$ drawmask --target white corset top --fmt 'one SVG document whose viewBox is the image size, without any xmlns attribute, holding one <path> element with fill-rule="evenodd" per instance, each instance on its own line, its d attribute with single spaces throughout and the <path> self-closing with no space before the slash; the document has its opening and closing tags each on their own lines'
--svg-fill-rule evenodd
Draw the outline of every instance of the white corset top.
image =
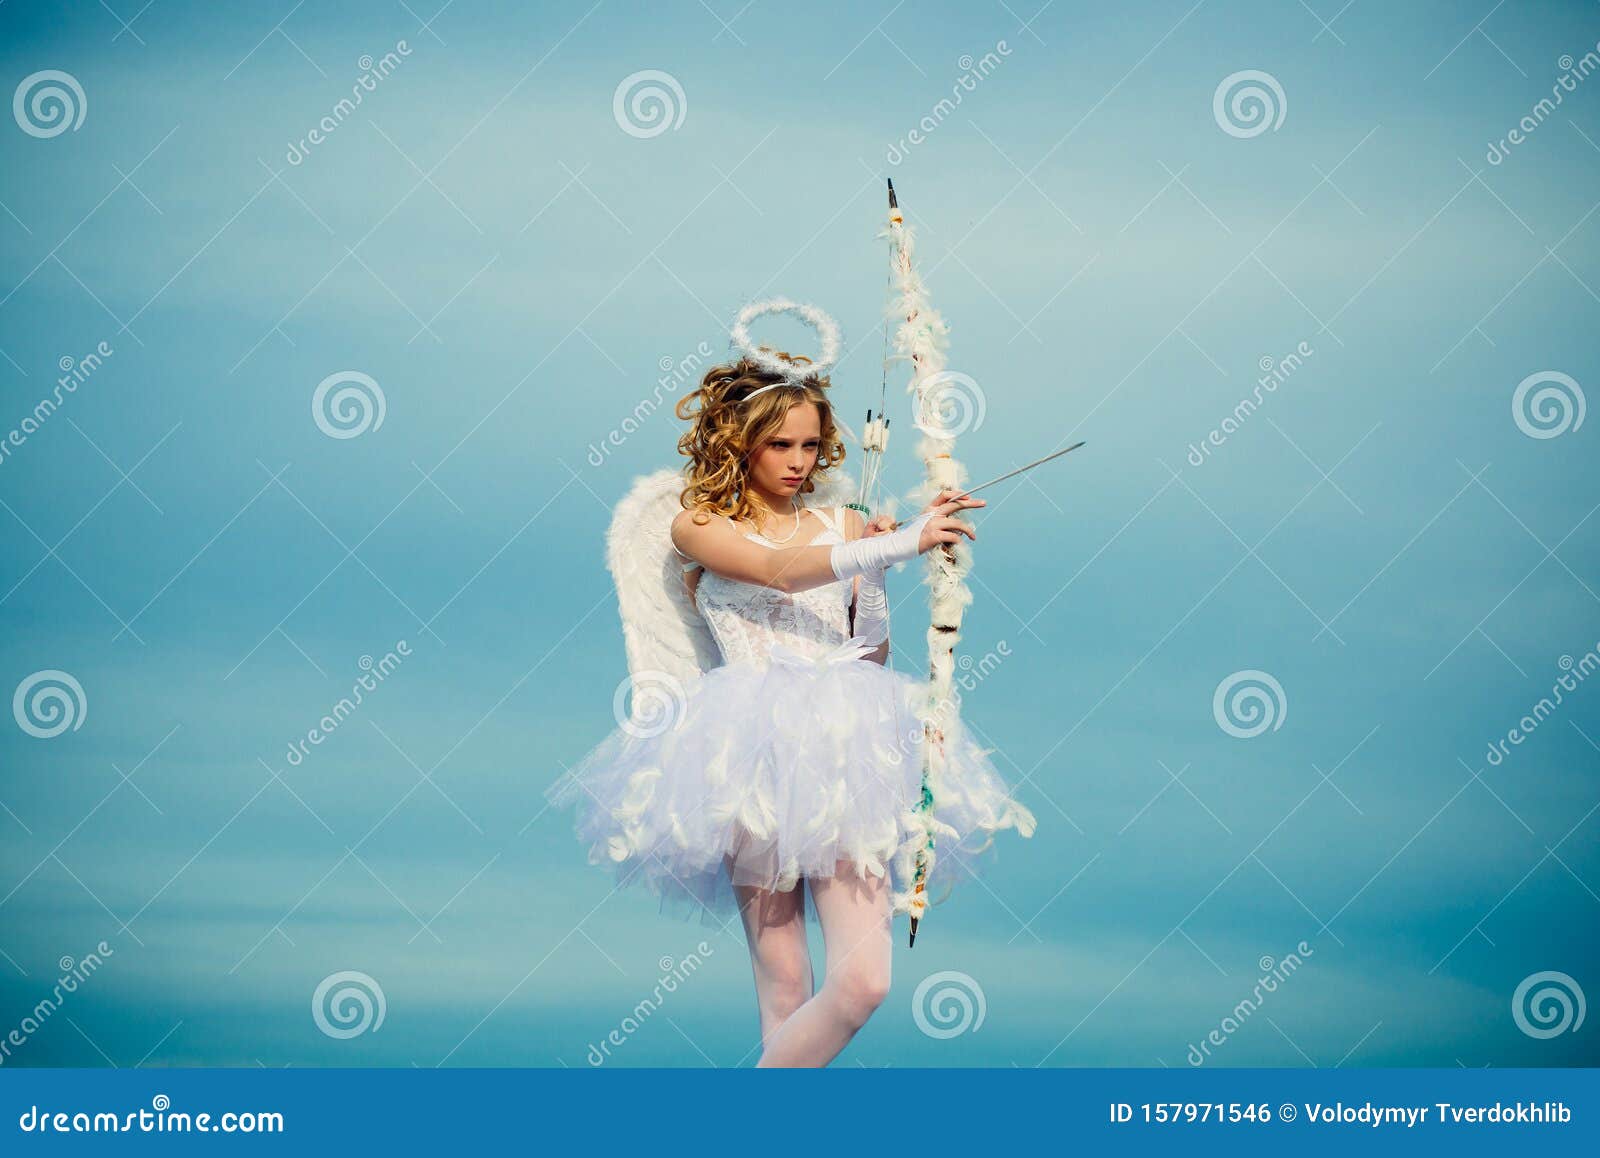
<svg viewBox="0 0 1600 1158">
<path fill-rule="evenodd" d="M 782 643 L 803 655 L 816 658 L 845 641 L 850 635 L 848 612 L 854 586 L 850 579 L 840 580 L 791 594 L 770 587 L 725 578 L 707 569 L 702 572 L 695 594 L 698 609 L 711 628 L 724 664 L 743 662 L 766 667 L 775 644 Z M 825 527 L 804 545 L 826 545 L 845 542 L 837 511 L 814 510 Z M 750 531 L 743 536 L 775 550 L 778 546 Z"/>
</svg>

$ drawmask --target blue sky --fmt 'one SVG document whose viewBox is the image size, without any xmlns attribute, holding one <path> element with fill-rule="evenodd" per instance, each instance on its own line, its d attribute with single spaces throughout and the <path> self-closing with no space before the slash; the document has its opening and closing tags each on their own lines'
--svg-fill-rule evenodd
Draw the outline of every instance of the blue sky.
<svg viewBox="0 0 1600 1158">
<path fill-rule="evenodd" d="M 1305 963 L 1214 1049 L 1206 1065 L 1593 1065 L 1592 1025 L 1540 1039 L 1518 1028 L 1518 984 L 1549 971 L 1594 994 L 1600 909 L 1600 683 L 1583 683 L 1497 766 L 1485 753 L 1600 643 L 1597 427 L 1574 409 L 1599 383 L 1600 79 L 1577 80 L 1547 116 L 1533 110 L 1600 40 L 1595 4 L 1349 6 L 1224 3 L 891 5 L 386 3 L 233 9 L 162 1 L 145 8 L 15 2 L 0 8 L 0 60 L 13 90 L 46 69 L 74 78 L 85 114 L 73 130 L 15 115 L 1 134 L 0 430 L 17 431 L 71 360 L 112 352 L 0 461 L 7 548 L 0 577 L 5 687 L 57 670 L 78 681 L 80 726 L 45 739 L 11 719 L 0 738 L 0 1035 L 23 1022 L 72 960 L 106 941 L 113 955 L 5 1064 L 586 1065 L 586 1053 L 704 938 L 705 964 L 606 1064 L 750 1065 L 756 1029 L 748 960 L 737 931 L 674 923 L 585 864 L 566 815 L 543 811 L 543 789 L 608 731 L 625 659 L 601 548 L 610 507 L 637 474 L 673 463 L 677 423 L 664 406 L 597 465 L 586 457 L 701 342 L 720 354 L 737 308 L 770 293 L 819 303 L 845 330 L 833 393 L 852 424 L 882 389 L 883 176 L 896 179 L 934 300 L 952 325 L 951 366 L 979 383 L 986 409 L 960 450 L 980 478 L 1082 437 L 1085 449 L 988 495 L 963 648 L 1012 654 L 967 700 L 965 715 L 1041 822 L 930 916 L 915 951 L 897 950 L 894 991 L 842 1064 L 1180 1066 L 1286 953 Z M 309 1008 L 320 981 L 347 969 L 370 975 L 387 1003 L 383 1026 L 345 1041 L 320 1032 Z M 312 415 L 317 384 L 346 370 L 379 384 L 384 420 L 355 437 L 330 437 Z M 983 994 L 984 1021 L 946 1040 L 918 1029 L 918 982 L 944 970 Z M 1246 739 L 1219 726 L 1213 695 L 1239 672 L 1270 673 L 1278 726 Z M 402 639 L 411 651 L 345 725 L 293 766 L 287 748 Z M 613 100 L 625 78 L 648 69 L 675 80 L 676 127 L 623 126 Z M 1281 122 L 1261 132 L 1215 111 L 1217 89 L 1245 69 L 1270 75 Z M 910 570 L 895 576 L 897 664 L 921 668 L 920 591 Z M 1299 364 L 1195 466 L 1188 459 L 1275 363 L 1302 349 Z M 1568 402 L 1567 430 L 1550 437 L 1513 399 L 1534 375 Z M 397 62 L 347 117 L 333 111 L 386 52 Z M 919 469 L 901 432 L 885 480 L 905 493 Z M 1492 163 L 1488 151 L 1529 115 L 1536 125 Z M 291 161 L 292 146 L 330 115 L 337 126 Z"/>
</svg>

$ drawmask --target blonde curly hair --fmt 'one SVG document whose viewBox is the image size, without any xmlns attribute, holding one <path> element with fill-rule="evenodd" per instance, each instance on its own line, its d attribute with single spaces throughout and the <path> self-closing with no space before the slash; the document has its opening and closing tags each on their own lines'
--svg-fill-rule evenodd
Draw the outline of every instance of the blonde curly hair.
<svg viewBox="0 0 1600 1158">
<path fill-rule="evenodd" d="M 747 490 L 749 455 L 781 430 L 791 407 L 808 402 L 818 407 L 821 434 L 816 465 L 799 490 L 802 494 L 814 492 L 818 478 L 845 459 L 845 446 L 839 438 L 827 393 L 830 381 L 824 374 L 801 382 L 789 381 L 745 358 L 710 368 L 698 388 L 676 402 L 676 415 L 692 424 L 679 440 L 677 449 L 691 461 L 684 467 L 687 484 L 679 494 L 683 509 L 696 510 L 695 523 L 704 523 L 713 512 L 737 521 L 748 521 L 766 506 L 753 501 Z M 779 357 L 796 364 L 810 364 L 809 358 L 777 351 Z M 786 384 L 749 399 L 752 392 L 781 381 Z"/>
</svg>

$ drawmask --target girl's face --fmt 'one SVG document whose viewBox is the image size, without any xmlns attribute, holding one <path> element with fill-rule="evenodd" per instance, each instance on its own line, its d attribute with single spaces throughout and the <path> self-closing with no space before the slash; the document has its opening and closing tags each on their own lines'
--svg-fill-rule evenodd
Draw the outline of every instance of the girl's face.
<svg viewBox="0 0 1600 1158">
<path fill-rule="evenodd" d="M 819 453 L 821 428 L 819 407 L 811 401 L 794 404 L 788 411 L 783 426 L 763 445 L 753 449 L 750 460 L 750 483 L 754 489 L 782 500 L 794 495 L 804 483 L 814 467 Z"/>
</svg>

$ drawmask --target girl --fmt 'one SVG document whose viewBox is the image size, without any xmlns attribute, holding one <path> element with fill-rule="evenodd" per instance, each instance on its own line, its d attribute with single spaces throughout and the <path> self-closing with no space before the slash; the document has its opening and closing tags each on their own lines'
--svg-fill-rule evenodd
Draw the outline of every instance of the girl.
<svg viewBox="0 0 1600 1158">
<path fill-rule="evenodd" d="M 556 803 L 578 803 L 580 837 L 589 844 L 591 862 L 614 862 L 620 883 L 643 882 L 661 898 L 712 916 L 738 911 L 752 960 L 763 1047 L 759 1066 L 824 1066 L 840 1052 L 885 997 L 891 980 L 891 913 L 907 909 L 916 854 L 928 831 L 914 808 L 920 798 L 923 733 L 917 710 L 925 685 L 884 665 L 888 654 L 887 567 L 976 532 L 955 513 L 986 503 L 946 490 L 917 518 L 901 528 L 883 515 L 866 524 L 854 509 L 805 502 L 837 485 L 828 473 L 844 458 L 822 375 L 803 376 L 806 358 L 777 355 L 800 373 L 779 374 L 747 357 L 713 368 L 675 410 L 691 426 L 678 445 L 687 458 L 668 531 L 680 590 L 716 645 L 714 659 L 683 688 L 659 672 L 633 671 L 634 706 L 651 697 L 661 709 L 646 727 L 637 714 L 590 752 L 551 793 Z M 986 755 L 958 726 L 945 736 L 946 760 L 936 799 L 939 874 L 958 880 L 1000 828 L 1031 836 L 1035 817 L 1012 798 Z M 806 896 L 825 940 L 825 980 L 815 992 L 805 930 Z M 641 623 L 630 615 L 615 541 L 612 557 L 633 661 Z"/>
</svg>

